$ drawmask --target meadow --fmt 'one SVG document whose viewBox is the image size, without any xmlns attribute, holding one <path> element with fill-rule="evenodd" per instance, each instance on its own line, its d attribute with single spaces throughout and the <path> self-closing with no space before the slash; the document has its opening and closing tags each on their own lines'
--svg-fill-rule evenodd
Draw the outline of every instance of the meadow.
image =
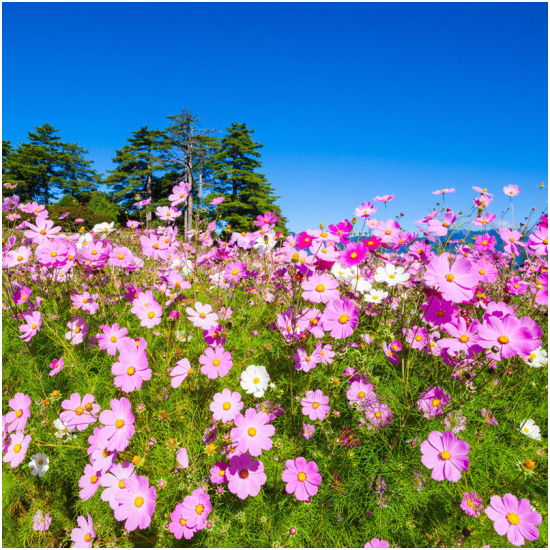
<svg viewBox="0 0 550 550">
<path fill-rule="evenodd" d="M 110 222 L 87 227 L 84 219 L 67 231 L 38 203 L 20 203 L 15 189 L 3 202 L 3 366 L 2 370 L 3 506 L 3 547 L 484 547 L 548 547 L 547 408 L 548 221 L 546 215 L 527 218 L 517 227 L 498 227 L 488 190 L 475 188 L 471 211 L 461 215 L 440 203 L 408 231 L 386 213 L 394 196 L 378 196 L 350 211 L 350 220 L 336 221 L 291 236 L 274 232 L 277 214 L 268 212 L 256 219 L 254 232 L 233 233 L 219 223 L 205 223 L 197 210 L 194 228 L 185 235 L 175 225 L 186 186 L 175 186 L 168 207 L 158 207 L 153 228 L 135 218 L 123 229 Z M 506 186 L 511 202 L 520 189 Z M 455 190 L 438 190 L 443 199 Z"/>
</svg>

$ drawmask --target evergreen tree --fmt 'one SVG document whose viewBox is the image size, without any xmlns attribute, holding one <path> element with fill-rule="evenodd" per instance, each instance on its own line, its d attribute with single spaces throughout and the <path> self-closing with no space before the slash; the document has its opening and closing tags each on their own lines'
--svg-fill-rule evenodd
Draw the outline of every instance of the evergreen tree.
<svg viewBox="0 0 550 550">
<path fill-rule="evenodd" d="M 115 198 L 120 205 L 128 210 L 132 210 L 134 202 L 148 198 L 152 198 L 153 204 L 163 198 L 164 189 L 165 185 L 162 184 L 162 172 L 165 168 L 165 164 L 161 157 L 161 153 L 165 148 L 165 137 L 164 132 L 157 130 L 149 130 L 147 125 L 132 133 L 132 137 L 128 139 L 128 144 L 121 149 L 116 151 L 116 155 L 112 160 L 118 166 L 110 172 L 104 183 L 113 186 Z M 147 210 L 147 222 L 151 222 L 151 206 Z"/>
<path fill-rule="evenodd" d="M 214 165 L 214 171 L 218 182 L 213 191 L 219 196 L 223 195 L 226 199 L 216 210 L 229 225 L 231 231 L 253 231 L 258 228 L 253 223 L 257 216 L 266 212 L 276 212 L 281 218 L 277 225 L 277 229 L 284 230 L 286 220 L 281 215 L 281 210 L 275 203 L 277 198 L 265 175 L 254 171 L 261 166 L 259 150 L 263 145 L 253 140 L 251 135 L 255 132 L 247 128 L 246 124 L 233 123 L 227 130 L 225 135 L 221 141 L 221 148 L 213 155 Z"/>
<path fill-rule="evenodd" d="M 90 197 L 86 195 L 94 191 L 99 181 L 98 176 L 92 167 L 92 161 L 86 160 L 83 155 L 90 153 L 74 143 L 68 143 L 63 147 L 64 159 L 64 165 L 59 174 L 63 178 L 60 183 L 62 190 L 74 197 L 81 203 Z"/>
</svg>

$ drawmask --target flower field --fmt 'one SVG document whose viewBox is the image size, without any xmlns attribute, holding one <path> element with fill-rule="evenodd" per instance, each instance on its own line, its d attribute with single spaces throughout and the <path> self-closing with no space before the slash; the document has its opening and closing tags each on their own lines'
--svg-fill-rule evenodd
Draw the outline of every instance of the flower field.
<svg viewBox="0 0 550 550">
<path fill-rule="evenodd" d="M 547 407 L 548 221 L 546 215 L 525 219 L 521 225 L 496 229 L 490 192 L 476 187 L 469 214 L 440 205 L 416 223 L 415 234 L 400 226 L 399 217 L 387 217 L 394 195 L 378 196 L 350 211 L 350 219 L 291 235 L 275 233 L 276 214 L 268 212 L 255 221 L 255 233 L 232 233 L 216 222 L 208 224 L 197 215 L 194 231 L 178 232 L 177 221 L 189 189 L 183 182 L 173 188 L 170 207 L 158 207 L 154 229 L 134 219 L 123 229 L 107 223 L 65 232 L 42 204 L 21 202 L 15 193 L 3 201 L 3 546 L 8 547 L 485 547 L 547 547 Z M 510 201 L 521 191 L 517 186 L 506 186 Z M 445 198 L 453 189 L 435 191 Z"/>
</svg>

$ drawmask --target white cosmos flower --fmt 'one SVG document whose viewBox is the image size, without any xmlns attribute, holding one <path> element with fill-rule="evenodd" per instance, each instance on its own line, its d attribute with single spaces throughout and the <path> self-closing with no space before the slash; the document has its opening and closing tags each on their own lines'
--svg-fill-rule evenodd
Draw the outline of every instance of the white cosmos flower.
<svg viewBox="0 0 550 550">
<path fill-rule="evenodd" d="M 249 365 L 241 375 L 241 387 L 248 393 L 253 395 L 255 397 L 262 398 L 268 386 L 270 378 L 264 366 Z"/>
<path fill-rule="evenodd" d="M 384 267 L 381 266 L 377 268 L 373 279 L 377 282 L 382 282 L 386 284 L 391 287 L 406 282 L 410 278 L 409 274 L 404 272 L 404 268 L 401 266 L 397 267 L 390 263 L 389 263 Z"/>
<path fill-rule="evenodd" d="M 529 438 L 537 440 L 541 440 L 540 429 L 535 423 L 534 419 L 523 420 L 520 426 L 520 431 Z"/>
<path fill-rule="evenodd" d="M 175 333 L 175 337 L 177 341 L 182 342 L 189 342 L 192 340 L 193 336 L 193 332 L 192 332 L 188 335 L 185 334 L 185 331 L 179 330 L 178 329 Z"/>
<path fill-rule="evenodd" d="M 364 299 L 366 302 L 378 304 L 388 296 L 388 293 L 382 290 L 376 289 L 371 289 L 369 292 L 364 294 Z"/>
<path fill-rule="evenodd" d="M 539 368 L 548 364 L 548 358 L 546 350 L 541 347 L 532 352 L 526 357 L 522 359 L 530 366 L 534 367 Z"/>
<path fill-rule="evenodd" d="M 92 230 L 92 233 L 97 234 L 102 236 L 106 236 L 110 233 L 114 231 L 114 222 L 109 223 L 105 222 L 103 222 L 95 225 Z"/>
<path fill-rule="evenodd" d="M 265 253 L 274 248 L 276 243 L 275 236 L 276 234 L 274 230 L 268 232 L 260 235 L 256 240 L 253 246 L 259 253 L 261 255 Z"/>
<path fill-rule="evenodd" d="M 341 281 L 351 281 L 360 277 L 360 271 L 356 266 L 344 267 L 336 261 L 331 268 L 331 272 L 334 277 Z"/>
<path fill-rule="evenodd" d="M 56 430 L 55 436 L 60 439 L 68 439 L 68 440 L 76 438 L 76 434 L 73 435 L 72 432 L 74 432 L 76 428 L 68 429 L 64 423 L 58 417 L 53 423 Z"/>
<path fill-rule="evenodd" d="M 360 278 L 355 281 L 351 281 L 351 287 L 357 292 L 364 294 L 371 291 L 372 287 L 372 284 L 368 281 L 362 278 Z"/>
<path fill-rule="evenodd" d="M 49 468 L 49 459 L 45 453 L 39 453 L 31 456 L 31 460 L 28 464 L 31 469 L 31 474 L 34 476 L 43 477 L 45 473 Z"/>
<path fill-rule="evenodd" d="M 84 247 L 87 247 L 89 243 L 93 242 L 94 239 L 92 234 L 90 233 L 85 233 L 79 237 L 77 243 L 76 241 L 76 246 L 78 250 L 80 250 Z"/>
</svg>

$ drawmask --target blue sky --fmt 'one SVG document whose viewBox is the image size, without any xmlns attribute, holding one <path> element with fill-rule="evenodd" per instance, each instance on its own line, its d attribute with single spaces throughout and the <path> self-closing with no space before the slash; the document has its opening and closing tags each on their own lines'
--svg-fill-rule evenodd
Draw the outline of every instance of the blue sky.
<svg viewBox="0 0 550 550">
<path fill-rule="evenodd" d="M 540 182 L 548 182 L 548 112 L 547 5 L 543 3 L 351 4 L 319 3 L 3 3 L 3 139 L 16 144 L 26 139 L 28 131 L 47 121 L 59 130 L 62 138 L 86 148 L 100 173 L 112 167 L 110 160 L 138 127 L 165 128 L 167 116 L 189 107 L 203 120 L 205 126 L 223 131 L 233 122 L 245 122 L 262 145 L 263 171 L 281 197 L 279 203 L 293 231 L 352 217 L 356 206 L 378 194 L 395 193 L 397 198 L 387 207 L 390 214 L 406 212 L 403 224 L 410 227 L 437 201 L 431 190 L 454 186 L 458 192 L 448 197 L 448 205 L 466 210 L 476 194 L 471 185 L 487 187 L 497 197 L 489 210 L 498 214 L 509 204 L 501 188 L 514 182 L 524 189 L 515 200 L 516 222 L 537 200 Z M 539 210 L 546 207 L 546 192 Z"/>
</svg>

